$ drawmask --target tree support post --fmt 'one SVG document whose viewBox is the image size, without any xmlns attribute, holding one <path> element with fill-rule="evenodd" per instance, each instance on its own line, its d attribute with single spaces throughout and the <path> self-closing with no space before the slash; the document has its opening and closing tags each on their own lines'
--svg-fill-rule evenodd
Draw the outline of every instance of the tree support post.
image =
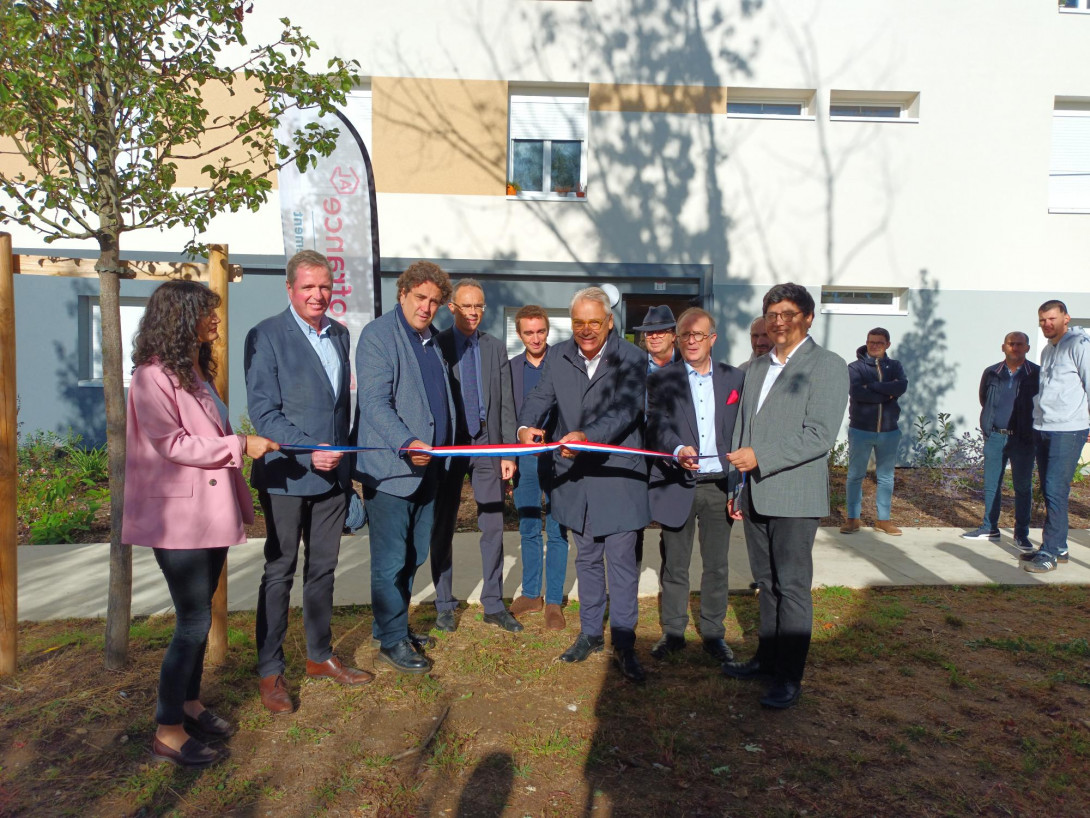
<svg viewBox="0 0 1090 818">
<path fill-rule="evenodd" d="M 16 523 L 17 461 L 17 395 L 15 353 L 14 269 L 11 234 L 0 232 L 0 677 L 14 675 L 17 664 L 17 529 Z"/>
<path fill-rule="evenodd" d="M 216 313 L 220 319 L 217 339 L 213 345 L 213 353 L 217 368 L 214 385 L 221 399 L 226 405 L 229 401 L 228 300 L 229 262 L 227 245 L 212 244 L 209 248 L 208 265 L 210 289 L 221 297 Z M 207 642 L 206 661 L 211 665 L 218 665 L 225 662 L 227 647 L 227 561 L 226 558 L 212 602 L 212 620 Z"/>
</svg>

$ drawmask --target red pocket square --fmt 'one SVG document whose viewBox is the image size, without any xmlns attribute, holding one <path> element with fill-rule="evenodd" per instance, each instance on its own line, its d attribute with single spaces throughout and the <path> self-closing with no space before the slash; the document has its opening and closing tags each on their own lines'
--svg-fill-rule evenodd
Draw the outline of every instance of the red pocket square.
<svg viewBox="0 0 1090 818">
<path fill-rule="evenodd" d="M 738 402 L 740 398 L 737 390 L 732 390 L 726 402 L 727 405 L 731 405 Z"/>
</svg>

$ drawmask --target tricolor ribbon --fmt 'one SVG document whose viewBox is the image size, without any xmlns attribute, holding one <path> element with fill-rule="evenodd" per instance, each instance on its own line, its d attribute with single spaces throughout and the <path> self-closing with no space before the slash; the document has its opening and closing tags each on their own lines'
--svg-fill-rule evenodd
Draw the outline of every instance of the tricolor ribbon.
<svg viewBox="0 0 1090 818">
<path fill-rule="evenodd" d="M 429 449 L 415 449 L 401 448 L 399 452 L 420 451 L 438 457 L 489 457 L 516 458 L 520 456 L 545 453 L 564 448 L 575 451 L 630 455 L 676 459 L 672 453 L 648 450 L 602 443 L 570 441 L 566 443 L 502 444 L 491 444 L 460 446 L 442 446 Z M 354 452 L 387 450 L 383 447 L 316 446 L 282 445 L 280 450 L 288 452 L 311 452 L 318 451 L 347 453 Z M 718 454 L 697 456 L 701 458 L 720 457 Z"/>
</svg>

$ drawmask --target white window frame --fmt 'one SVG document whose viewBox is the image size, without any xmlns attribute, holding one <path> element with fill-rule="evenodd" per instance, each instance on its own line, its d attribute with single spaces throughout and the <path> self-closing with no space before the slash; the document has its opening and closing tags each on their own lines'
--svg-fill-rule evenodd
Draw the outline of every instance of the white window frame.
<svg viewBox="0 0 1090 818">
<path fill-rule="evenodd" d="M 871 315 L 897 315 L 902 316 L 908 314 L 907 305 L 908 287 L 885 287 L 838 285 L 822 285 L 818 308 L 822 314 Z M 825 303 L 824 299 L 825 293 L 866 293 L 889 294 L 891 298 L 890 304 L 861 304 Z"/>
<path fill-rule="evenodd" d="M 565 308 L 546 308 L 545 311 L 548 316 L 549 324 L 549 331 L 547 342 L 550 346 L 555 345 L 572 337 L 570 310 Z M 518 335 L 515 326 L 515 316 L 521 307 L 504 307 L 504 328 L 505 340 L 508 357 L 512 358 L 525 350 L 525 346 Z"/>
<path fill-rule="evenodd" d="M 829 121 L 846 122 L 873 122 L 914 124 L 919 122 L 919 112 L 920 94 L 915 92 L 862 91 L 841 90 L 831 90 L 829 101 Z M 837 115 L 832 112 L 833 107 L 838 105 L 851 106 L 875 106 L 897 108 L 899 113 L 896 117 L 876 116 Z"/>
<path fill-rule="evenodd" d="M 79 387 L 101 387 L 103 382 L 101 327 L 101 316 L 98 296 L 86 296 L 86 331 L 81 343 L 84 358 L 82 370 L 89 376 L 78 381 Z M 147 297 L 122 297 L 120 300 L 123 382 L 127 388 L 131 379 L 131 364 L 134 338 L 148 301 Z"/>
<path fill-rule="evenodd" d="M 1063 13 L 1086 14 L 1090 13 L 1090 0 L 1077 0 L 1077 5 L 1074 7 L 1066 7 L 1061 4 L 1058 7 L 1058 12 Z"/>
<path fill-rule="evenodd" d="M 542 141 L 543 145 L 542 191 L 521 190 L 509 199 L 585 202 L 589 154 L 589 90 L 585 85 L 577 88 L 551 86 L 537 87 L 512 86 L 509 95 L 507 180 L 514 180 L 515 141 Z M 581 141 L 579 188 L 563 195 L 552 189 L 551 170 L 552 141 Z M 581 123 L 573 117 L 562 130 L 569 130 L 562 137 L 554 135 L 558 131 L 540 130 L 536 128 L 549 128 L 548 124 L 532 121 L 533 117 L 523 117 L 514 112 L 520 107 L 529 105 L 564 106 L 574 115 L 582 106 Z"/>
<path fill-rule="evenodd" d="M 1090 99 L 1057 97 L 1054 103 L 1049 171 L 1048 213 L 1060 214 L 1081 214 L 1090 213 Z"/>
<path fill-rule="evenodd" d="M 756 88 L 744 87 L 729 87 L 727 91 L 726 114 L 730 119 L 749 119 L 815 121 L 814 110 L 815 89 Z M 729 107 L 732 103 L 755 104 L 791 104 L 800 106 L 800 114 L 731 112 Z"/>
</svg>

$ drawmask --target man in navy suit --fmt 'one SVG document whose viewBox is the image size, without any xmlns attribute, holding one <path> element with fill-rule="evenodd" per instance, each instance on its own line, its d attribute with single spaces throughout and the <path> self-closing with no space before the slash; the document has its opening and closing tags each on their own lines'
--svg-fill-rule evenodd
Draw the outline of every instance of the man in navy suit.
<svg viewBox="0 0 1090 818">
<path fill-rule="evenodd" d="M 338 452 L 293 453 L 279 450 L 254 461 L 252 476 L 266 520 L 265 566 L 259 592 L 256 629 L 261 701 L 273 713 L 289 712 L 294 708 L 284 679 L 285 661 L 282 645 L 287 628 L 289 599 L 302 537 L 305 550 L 303 610 L 307 652 L 306 672 L 309 676 L 330 678 L 342 684 L 355 685 L 371 682 L 372 674 L 343 665 L 332 652 L 331 627 L 334 581 L 350 483 L 349 462 Z M 348 444 L 350 371 L 348 330 L 326 316 L 332 291 L 331 267 L 325 257 L 314 251 L 303 251 L 290 258 L 285 272 L 289 309 L 258 324 L 246 335 L 244 363 L 249 415 L 258 433 L 286 447 L 343 446 Z"/>
<path fill-rule="evenodd" d="M 699 521 L 700 546 L 703 569 L 700 590 L 700 629 L 704 650 L 722 663 L 734 658 L 723 637 L 728 593 L 728 549 L 732 522 L 725 509 L 738 472 L 727 478 L 730 471 L 726 456 L 730 448 L 744 377 L 737 368 L 710 359 L 716 338 L 714 317 L 701 308 L 690 308 L 676 322 L 682 362 L 675 362 L 651 374 L 648 380 L 648 444 L 651 449 L 673 453 L 676 461 L 652 460 L 649 493 L 652 517 L 662 525 L 663 560 L 660 618 L 664 634 L 650 653 L 659 660 L 685 647 L 684 633 L 688 623 L 689 569 L 695 532 Z"/>
<path fill-rule="evenodd" d="M 563 447 L 554 452 L 553 511 L 558 521 L 573 532 L 577 548 L 576 568 L 580 592 L 580 635 L 560 659 L 566 662 L 579 662 L 604 648 L 603 624 L 606 605 L 606 569 L 609 573 L 609 614 L 615 661 L 626 678 L 642 683 L 645 674 L 635 655 L 638 577 L 635 555 L 636 532 L 650 522 L 647 494 L 647 465 L 643 455 L 584 453 Z M 519 442 L 528 443 L 545 439 L 545 420 L 556 411 L 558 443 L 589 441 L 642 449 L 646 364 L 646 353 L 614 334 L 609 295 L 595 286 L 576 292 L 571 303 L 573 338 L 556 346 L 537 386 L 525 399 L 519 417 Z"/>
</svg>

